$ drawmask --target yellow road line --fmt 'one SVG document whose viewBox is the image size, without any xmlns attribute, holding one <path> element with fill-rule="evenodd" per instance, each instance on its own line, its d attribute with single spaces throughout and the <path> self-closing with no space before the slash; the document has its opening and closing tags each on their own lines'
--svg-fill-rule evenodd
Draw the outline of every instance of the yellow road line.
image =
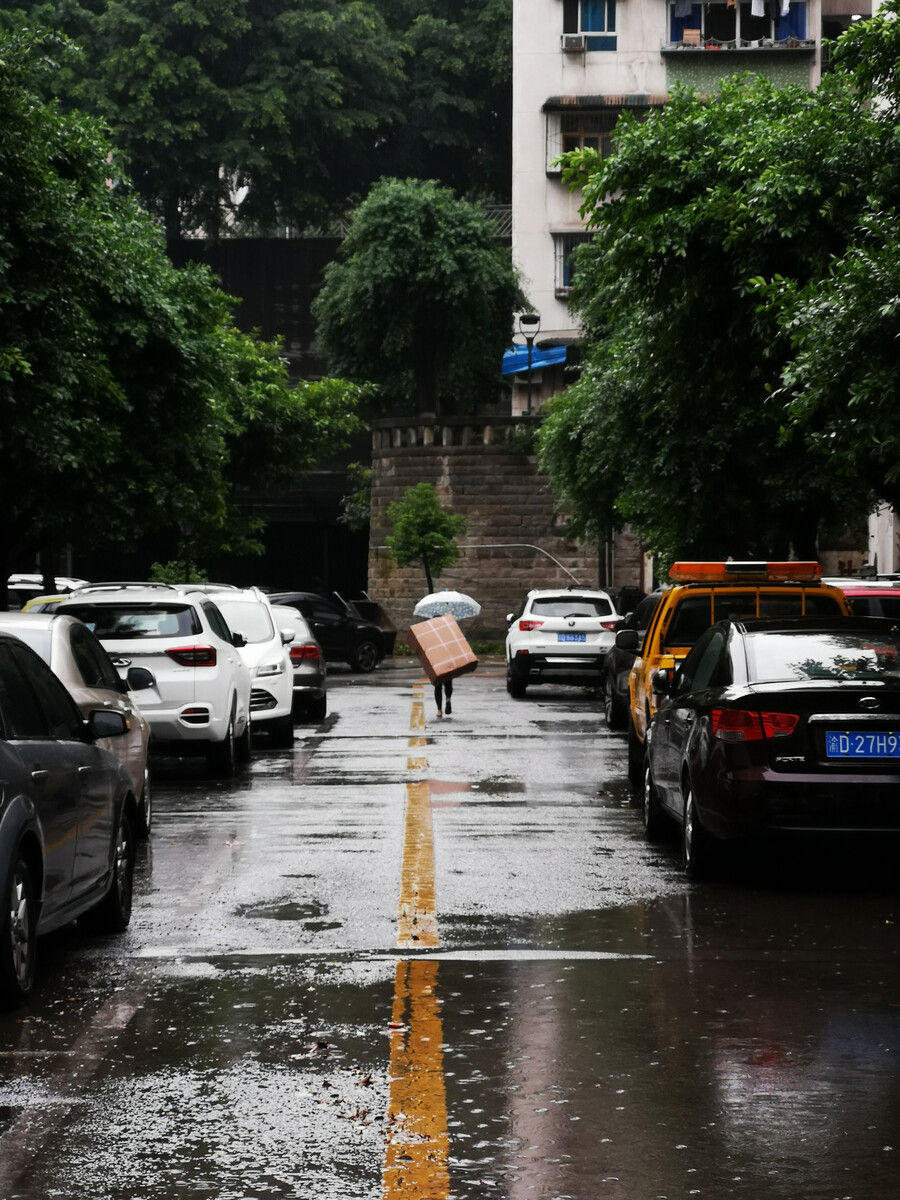
<svg viewBox="0 0 900 1200">
<path fill-rule="evenodd" d="M 436 988 L 439 964 L 428 960 L 400 962 L 396 964 L 390 1063 L 391 1082 L 388 1115 L 389 1139 L 387 1143 L 383 1173 L 383 1200 L 447 1200 L 450 1185 L 448 1165 L 449 1141 L 442 1047 L 442 1022 Z"/>
<path fill-rule="evenodd" d="M 427 781 L 406 784 L 406 814 L 401 872 L 401 885 L 398 912 L 397 944 L 402 948 L 416 948 L 435 947 L 439 945 L 436 911 L 433 833 L 430 788 Z"/>
<path fill-rule="evenodd" d="M 387 1119 L 389 1132 L 383 1170 L 383 1200 L 447 1200 L 450 1194 L 448 1161 L 449 1141 L 442 1047 L 443 1039 L 440 1003 L 436 994 L 439 964 L 428 959 L 397 962 L 391 1026 L 390 1091 Z M 431 792 L 427 780 L 407 783 L 397 940 L 400 947 L 437 947 L 439 943 L 436 911 L 434 855 Z M 411 730 L 424 729 L 424 710 L 421 685 L 413 688 Z M 410 756 L 406 759 L 409 771 L 428 768 L 425 756 Z M 425 748 L 425 737 L 410 737 L 409 750 Z"/>
</svg>

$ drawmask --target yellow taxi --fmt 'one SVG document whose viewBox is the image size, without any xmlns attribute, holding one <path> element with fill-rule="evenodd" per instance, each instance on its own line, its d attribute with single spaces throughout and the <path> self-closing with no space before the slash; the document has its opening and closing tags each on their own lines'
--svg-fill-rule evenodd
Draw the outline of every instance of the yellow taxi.
<svg viewBox="0 0 900 1200">
<path fill-rule="evenodd" d="M 631 715 L 628 729 L 630 770 L 637 771 L 642 763 L 644 736 L 657 704 L 651 681 L 656 670 L 672 670 L 678 665 L 704 631 L 717 621 L 731 617 L 743 618 L 775 616 L 823 616 L 852 615 L 848 602 L 841 589 L 822 583 L 822 571 L 818 562 L 676 562 L 668 574 L 672 586 L 664 591 L 640 647 L 635 630 L 621 630 L 616 636 L 616 647 L 638 652 L 628 680 Z"/>
</svg>

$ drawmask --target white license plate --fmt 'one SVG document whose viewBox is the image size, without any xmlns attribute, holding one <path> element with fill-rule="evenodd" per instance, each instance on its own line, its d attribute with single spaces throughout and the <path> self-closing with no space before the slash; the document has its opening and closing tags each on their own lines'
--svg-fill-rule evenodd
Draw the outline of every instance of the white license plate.
<svg viewBox="0 0 900 1200">
<path fill-rule="evenodd" d="M 583 633 L 558 633 L 558 642 L 581 643 L 586 643 L 586 635 Z"/>
</svg>

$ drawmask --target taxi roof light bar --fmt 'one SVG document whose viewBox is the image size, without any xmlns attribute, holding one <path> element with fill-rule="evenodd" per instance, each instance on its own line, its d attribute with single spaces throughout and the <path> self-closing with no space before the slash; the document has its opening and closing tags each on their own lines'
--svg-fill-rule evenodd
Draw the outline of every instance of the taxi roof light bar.
<svg viewBox="0 0 900 1200">
<path fill-rule="evenodd" d="M 735 580 L 750 581 L 766 580 L 771 581 L 819 581 L 822 576 L 821 565 L 815 561 L 744 561 L 698 562 L 683 561 L 674 563 L 669 572 L 669 578 L 674 583 L 731 581 Z"/>
</svg>

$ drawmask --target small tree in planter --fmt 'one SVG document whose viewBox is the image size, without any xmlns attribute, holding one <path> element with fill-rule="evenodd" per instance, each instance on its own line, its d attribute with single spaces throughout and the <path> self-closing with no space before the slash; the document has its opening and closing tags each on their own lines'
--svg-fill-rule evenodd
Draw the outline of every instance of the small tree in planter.
<svg viewBox="0 0 900 1200">
<path fill-rule="evenodd" d="M 386 537 L 386 544 L 393 559 L 401 566 L 421 563 L 425 571 L 428 593 L 434 592 L 433 576 L 458 560 L 459 550 L 453 538 L 466 534 L 467 520 L 464 515 L 447 512 L 442 508 L 434 486 L 424 482 L 408 489 L 400 500 L 393 502 L 388 508 L 387 515 L 394 532 Z"/>
</svg>

